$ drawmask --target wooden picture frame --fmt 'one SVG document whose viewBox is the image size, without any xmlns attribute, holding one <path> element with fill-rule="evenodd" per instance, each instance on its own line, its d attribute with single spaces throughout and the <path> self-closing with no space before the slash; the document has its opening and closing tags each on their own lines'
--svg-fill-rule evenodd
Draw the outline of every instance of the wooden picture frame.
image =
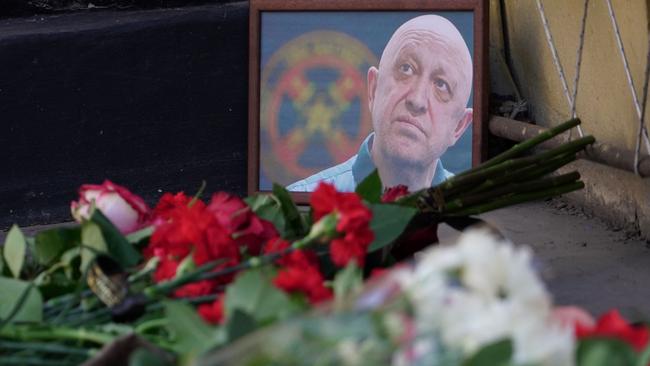
<svg viewBox="0 0 650 366">
<path fill-rule="evenodd" d="M 472 128 L 467 128 L 471 137 L 461 137 L 459 141 L 465 141 L 456 153 L 459 169 L 465 169 L 478 164 L 486 158 L 488 82 L 487 56 L 488 34 L 488 0 L 250 0 L 249 48 L 249 105 L 248 194 L 271 191 L 271 181 L 287 186 L 296 179 L 306 178 L 306 164 L 314 171 L 319 171 L 313 165 L 322 159 L 330 164 L 339 164 L 342 155 L 356 152 L 369 120 L 372 132 L 372 118 L 366 102 L 370 89 L 362 89 L 359 75 L 363 75 L 363 84 L 367 83 L 367 75 L 362 69 L 379 61 L 383 50 L 368 52 L 385 46 L 392 33 L 403 21 L 422 14 L 440 15 L 451 22 L 462 36 L 470 53 L 472 65 L 471 93 L 466 107 L 471 107 Z M 359 118 L 336 127 L 333 122 L 353 108 Z M 309 193 L 291 192 L 297 203 L 308 203 Z M 324 154 L 318 151 L 325 151 L 337 156 L 338 160 Z M 439 160 L 445 162 L 451 147 Z M 291 152 L 297 146 L 300 153 Z M 326 150 L 306 150 L 324 147 Z"/>
</svg>

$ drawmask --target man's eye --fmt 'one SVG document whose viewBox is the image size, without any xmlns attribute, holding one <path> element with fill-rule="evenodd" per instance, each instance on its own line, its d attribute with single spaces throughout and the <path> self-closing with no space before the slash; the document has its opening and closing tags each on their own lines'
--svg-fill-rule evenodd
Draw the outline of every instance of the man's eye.
<svg viewBox="0 0 650 366">
<path fill-rule="evenodd" d="M 399 65 L 399 71 L 404 74 L 407 75 L 412 75 L 414 70 L 413 71 L 413 67 L 410 64 L 406 63 Z"/>
<path fill-rule="evenodd" d="M 451 91 L 448 83 L 444 80 L 440 78 L 436 78 L 435 80 L 434 78 L 434 84 L 437 89 L 445 93 L 448 93 L 448 95 Z"/>
</svg>

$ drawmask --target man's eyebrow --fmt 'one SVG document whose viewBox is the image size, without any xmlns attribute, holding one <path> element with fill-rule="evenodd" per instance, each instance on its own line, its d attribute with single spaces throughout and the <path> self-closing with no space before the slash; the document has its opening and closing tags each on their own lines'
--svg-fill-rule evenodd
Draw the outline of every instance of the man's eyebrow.
<svg viewBox="0 0 650 366">
<path fill-rule="evenodd" d="M 395 60 L 402 60 L 406 58 L 410 58 L 417 59 L 416 54 L 417 53 L 413 52 L 417 47 L 417 45 L 412 43 L 408 43 L 403 45 L 397 50 Z"/>
</svg>

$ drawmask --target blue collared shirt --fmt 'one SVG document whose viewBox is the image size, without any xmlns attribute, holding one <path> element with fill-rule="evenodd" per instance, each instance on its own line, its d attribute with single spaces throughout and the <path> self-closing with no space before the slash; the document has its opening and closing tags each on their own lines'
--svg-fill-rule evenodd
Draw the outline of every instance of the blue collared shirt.
<svg viewBox="0 0 650 366">
<path fill-rule="evenodd" d="M 297 192 L 311 192 L 315 190 L 319 182 L 323 181 L 333 184 L 339 192 L 353 192 L 358 184 L 377 168 L 371 158 L 369 146 L 375 133 L 371 133 L 362 143 L 357 154 L 346 161 L 335 166 L 328 168 L 309 177 L 291 184 L 286 188 L 290 191 Z M 431 186 L 439 185 L 454 174 L 446 170 L 438 158 L 438 160 Z"/>
</svg>

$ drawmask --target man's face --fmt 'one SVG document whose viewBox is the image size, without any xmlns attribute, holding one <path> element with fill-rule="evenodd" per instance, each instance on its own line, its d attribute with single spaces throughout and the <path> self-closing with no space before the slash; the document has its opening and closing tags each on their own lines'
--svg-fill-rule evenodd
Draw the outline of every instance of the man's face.
<svg viewBox="0 0 650 366">
<path fill-rule="evenodd" d="M 371 68 L 368 73 L 369 101 L 375 135 L 372 150 L 380 149 L 382 154 L 387 158 L 407 164 L 430 166 L 460 137 L 472 119 L 472 109 L 465 108 L 471 88 L 471 60 L 463 40 L 454 37 L 448 38 L 444 32 L 414 28 L 397 32 L 386 47 L 379 68 Z"/>
</svg>

